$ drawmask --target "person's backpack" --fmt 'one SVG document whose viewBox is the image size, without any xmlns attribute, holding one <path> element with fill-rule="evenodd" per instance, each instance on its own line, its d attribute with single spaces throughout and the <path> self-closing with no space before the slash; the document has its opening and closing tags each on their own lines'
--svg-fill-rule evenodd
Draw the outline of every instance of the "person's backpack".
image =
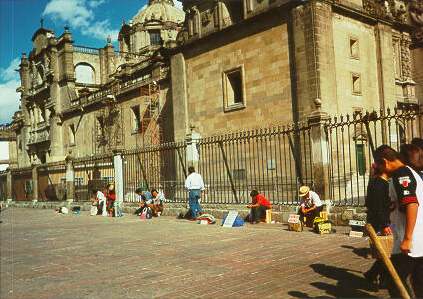
<svg viewBox="0 0 423 299">
<path fill-rule="evenodd" d="M 142 211 L 140 217 L 142 219 L 151 219 L 152 217 L 152 212 L 151 208 L 147 207 L 145 207 Z"/>
</svg>

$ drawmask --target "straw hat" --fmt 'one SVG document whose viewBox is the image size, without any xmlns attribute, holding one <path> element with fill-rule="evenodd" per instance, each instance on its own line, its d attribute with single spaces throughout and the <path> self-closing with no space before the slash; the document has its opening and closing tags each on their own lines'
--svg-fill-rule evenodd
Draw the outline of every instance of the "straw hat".
<svg viewBox="0 0 423 299">
<path fill-rule="evenodd" d="M 301 188 L 300 186 L 299 192 L 299 196 L 302 197 L 306 196 L 309 193 L 310 189 L 308 186 L 302 186 Z"/>
</svg>

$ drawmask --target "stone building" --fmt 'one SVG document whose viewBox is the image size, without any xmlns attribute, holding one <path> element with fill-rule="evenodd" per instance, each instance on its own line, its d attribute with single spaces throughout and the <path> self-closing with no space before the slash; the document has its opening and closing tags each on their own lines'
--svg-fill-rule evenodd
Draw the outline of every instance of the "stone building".
<svg viewBox="0 0 423 299">
<path fill-rule="evenodd" d="M 219 1 L 183 1 L 186 14 L 184 30 L 177 39 L 184 44 L 173 51 L 171 61 L 172 87 L 176 139 L 182 138 L 193 126 L 203 135 L 258 126 L 268 126 L 276 122 L 286 123 L 304 120 L 316 109 L 316 101 L 321 104 L 321 111 L 330 115 L 351 114 L 367 110 L 392 108 L 399 105 L 416 105 L 423 97 L 421 34 L 412 38 L 413 30 L 411 24 L 422 20 L 421 4 L 417 1 L 399 1 L 353 0 L 313 1 L 263 0 Z M 414 12 L 409 14 L 407 8 Z"/>
<path fill-rule="evenodd" d="M 159 51 L 171 41 L 175 41 L 184 19 L 184 12 L 174 7 L 173 0 L 150 0 L 148 7 L 138 12 L 128 24 L 124 22 L 119 33 L 119 50 L 115 49 L 109 39 L 104 48 L 99 49 L 75 45 L 69 27 L 58 38 L 51 30 L 41 27 L 32 36 L 33 48 L 29 55 L 23 54 L 20 66 L 21 86 L 18 90 L 21 94 L 21 110 L 15 114 L 14 121 L 17 138 L 19 167 L 50 162 L 63 161 L 66 156 L 81 157 L 109 152 L 114 149 L 141 146 L 145 144 L 162 142 L 170 138 L 168 133 L 171 125 L 168 72 L 169 68 Z M 166 121 L 160 123 L 161 118 Z"/>
<path fill-rule="evenodd" d="M 301 169 L 295 154 L 309 156 L 309 172 L 316 178 L 328 178 L 329 156 L 338 162 L 337 168 L 344 169 L 343 180 L 336 178 L 339 185 L 347 185 L 362 176 L 365 182 L 370 154 L 366 132 L 357 129 L 353 133 L 353 141 L 348 141 L 356 147 L 348 152 L 350 169 L 346 175 L 343 159 L 328 152 L 328 143 L 318 126 L 329 117 L 343 114 L 356 115 L 362 112 L 398 107 L 415 109 L 423 104 L 423 9 L 421 1 L 384 0 L 238 0 L 183 0 L 183 11 L 176 8 L 172 0 L 150 0 L 147 7 L 141 10 L 128 22 L 123 22 L 118 39 L 120 49 L 115 49 L 110 40 L 100 49 L 75 45 L 68 27 L 60 37 L 42 26 L 33 34 L 33 48 L 29 55 L 23 54 L 20 67 L 21 83 L 21 108 L 14 116 L 13 127 L 16 133 L 17 168 L 26 169 L 26 180 L 37 177 L 36 165 L 65 161 L 67 157 L 76 158 L 98 156 L 122 150 L 175 141 L 189 141 L 184 155 L 194 157 L 186 163 L 198 163 L 197 147 L 190 142 L 196 138 L 224 134 L 249 128 L 268 127 L 279 124 L 303 122 L 314 125 L 304 145 L 296 135 L 283 154 L 290 159 L 290 171 L 277 159 L 267 159 L 257 168 L 252 160 L 269 150 L 265 147 L 241 158 L 254 165 L 253 169 L 240 165 L 231 167 L 231 161 L 222 164 L 223 146 L 215 151 L 209 161 L 218 173 L 227 173 L 234 191 L 233 177 L 245 181 L 263 171 L 273 181 L 287 180 L 290 194 L 296 194 L 296 180 Z M 186 169 L 176 169 L 183 155 L 178 151 L 170 159 L 173 169 L 166 173 L 166 179 L 177 187 Z M 405 126 L 392 128 L 400 133 L 388 131 L 388 136 L 394 136 L 398 145 L 407 130 Z M 163 158 L 157 153 L 157 169 L 153 171 L 158 183 L 162 177 Z M 126 185 L 137 186 L 144 169 L 138 169 L 137 177 L 129 173 Z M 328 198 L 327 181 L 322 180 L 314 186 Z M 54 180 L 67 182 L 64 165 Z M 91 178 L 80 170 L 79 178 L 85 182 Z M 16 172 L 16 179 L 23 176 Z M 334 177 L 342 174 L 332 173 Z"/>
</svg>

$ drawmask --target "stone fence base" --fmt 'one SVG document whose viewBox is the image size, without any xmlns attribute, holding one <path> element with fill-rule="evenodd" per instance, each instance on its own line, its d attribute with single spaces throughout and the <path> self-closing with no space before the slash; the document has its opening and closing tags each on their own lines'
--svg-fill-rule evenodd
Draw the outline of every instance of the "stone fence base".
<svg viewBox="0 0 423 299">
<path fill-rule="evenodd" d="M 349 220 L 365 220 L 366 218 L 365 207 L 331 207 L 329 213 L 328 212 L 329 220 L 335 225 L 348 225 Z M 91 202 L 72 202 L 70 205 L 65 201 L 49 202 L 7 201 L 9 202 L 0 202 L 2 207 L 32 208 L 49 209 L 54 209 L 65 206 L 69 207 L 80 206 L 82 211 L 89 211 L 91 206 Z M 204 212 L 212 214 L 218 219 L 222 219 L 224 214 L 230 210 L 237 210 L 242 217 L 245 217 L 249 211 L 245 205 L 227 204 L 201 204 Z M 298 206 L 278 205 L 274 205 L 272 209 L 272 220 L 282 223 L 286 223 L 290 214 L 297 213 Z M 162 216 L 177 216 L 182 209 L 186 208 L 186 204 L 180 203 L 176 203 L 166 202 Z M 133 214 L 138 207 L 138 203 L 123 203 L 123 212 L 129 214 Z"/>
</svg>

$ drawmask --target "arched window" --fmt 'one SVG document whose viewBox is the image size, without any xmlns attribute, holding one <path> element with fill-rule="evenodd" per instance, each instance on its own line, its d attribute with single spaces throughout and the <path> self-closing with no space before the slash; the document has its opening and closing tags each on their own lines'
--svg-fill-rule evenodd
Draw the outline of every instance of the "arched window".
<svg viewBox="0 0 423 299">
<path fill-rule="evenodd" d="M 75 66 L 75 72 L 76 82 L 79 83 L 91 84 L 95 84 L 95 73 L 94 68 L 90 65 L 86 63 L 80 63 Z"/>
</svg>

